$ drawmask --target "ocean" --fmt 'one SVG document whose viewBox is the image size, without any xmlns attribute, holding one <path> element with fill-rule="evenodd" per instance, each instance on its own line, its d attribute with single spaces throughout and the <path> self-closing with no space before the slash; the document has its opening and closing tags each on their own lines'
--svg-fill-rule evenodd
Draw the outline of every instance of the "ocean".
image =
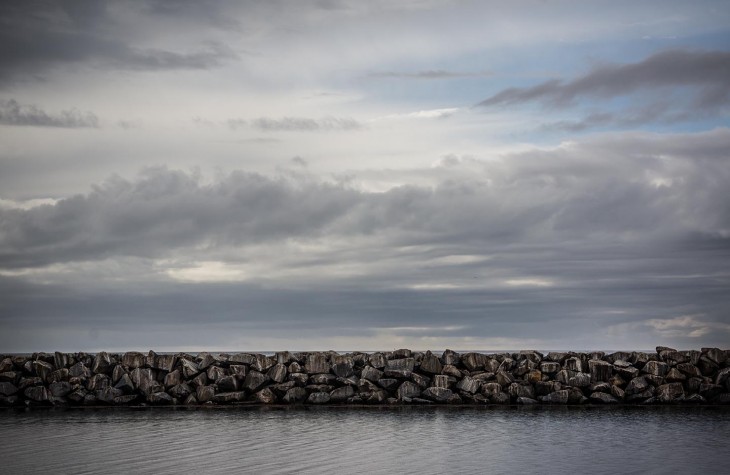
<svg viewBox="0 0 730 475">
<path fill-rule="evenodd" d="M 653 474 L 680 473 L 715 474 L 730 473 L 727 458 L 730 441 L 730 409 L 721 407 L 629 407 L 291 407 L 221 408 L 192 409 L 156 408 L 136 409 L 0 410 L 0 474 L 49 474 L 150 473 L 154 474 L 283 473 L 411 474 L 479 473 L 500 474 L 530 473 Z"/>
</svg>

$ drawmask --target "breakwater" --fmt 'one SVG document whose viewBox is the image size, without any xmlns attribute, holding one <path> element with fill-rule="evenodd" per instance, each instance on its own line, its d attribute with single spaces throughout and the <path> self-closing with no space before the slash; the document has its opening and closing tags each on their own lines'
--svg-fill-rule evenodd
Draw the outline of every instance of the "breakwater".
<svg viewBox="0 0 730 475">
<path fill-rule="evenodd" d="M 730 351 L 716 348 L 682 351 L 658 346 L 655 352 L 552 352 L 545 354 L 530 350 L 513 353 L 459 353 L 447 350 L 440 354 L 403 349 L 376 353 L 296 352 L 278 352 L 272 355 L 245 353 L 219 354 L 164 354 L 133 352 L 119 353 L 37 353 L 27 356 L 9 355 L 0 358 L 0 406 L 85 406 L 294 404 L 317 405 L 327 404 L 376 405 L 416 404 L 489 405 L 520 404 L 730 404 Z"/>
</svg>

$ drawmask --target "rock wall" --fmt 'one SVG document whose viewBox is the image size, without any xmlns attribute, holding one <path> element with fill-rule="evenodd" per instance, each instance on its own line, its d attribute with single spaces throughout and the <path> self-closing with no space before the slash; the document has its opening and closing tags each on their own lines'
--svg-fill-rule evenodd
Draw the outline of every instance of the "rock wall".
<svg viewBox="0 0 730 475">
<path fill-rule="evenodd" d="M 536 351 L 491 354 L 445 351 L 440 355 L 403 349 L 390 352 L 362 353 L 311 352 L 305 353 L 279 352 L 272 356 L 245 353 L 227 354 L 165 354 L 129 352 L 123 354 L 101 353 L 37 353 L 30 356 L 6 356 L 0 358 L 0 406 L 77 406 L 259 404 L 480 404 L 730 404 L 730 351 L 713 348 L 685 351 L 658 346 L 655 353 L 631 352 L 602 353 L 551 352 L 546 355 Z"/>
</svg>

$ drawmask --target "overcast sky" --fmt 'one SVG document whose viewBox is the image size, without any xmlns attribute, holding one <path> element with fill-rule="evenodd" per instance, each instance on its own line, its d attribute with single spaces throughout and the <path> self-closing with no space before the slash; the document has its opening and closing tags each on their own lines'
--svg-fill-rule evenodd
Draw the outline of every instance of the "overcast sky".
<svg viewBox="0 0 730 475">
<path fill-rule="evenodd" d="M 178 0 L 45 2 L 10 0 L 0 4 L 0 352 L 130 350 L 371 350 L 407 347 L 418 349 L 645 349 L 660 345 L 693 348 L 730 344 L 730 5 L 725 1 L 570 2 L 554 1 L 248 1 Z"/>
</svg>

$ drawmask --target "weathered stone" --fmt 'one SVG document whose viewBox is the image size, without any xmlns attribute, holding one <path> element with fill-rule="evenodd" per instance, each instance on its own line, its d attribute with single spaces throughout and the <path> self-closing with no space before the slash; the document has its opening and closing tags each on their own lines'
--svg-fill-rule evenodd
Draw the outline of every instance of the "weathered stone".
<svg viewBox="0 0 730 475">
<path fill-rule="evenodd" d="M 277 363 L 268 370 L 267 375 L 271 380 L 277 383 L 281 383 L 285 381 L 287 376 L 287 367 L 281 363 Z"/>
<path fill-rule="evenodd" d="M 536 395 L 539 396 L 545 396 L 551 393 L 558 391 L 562 389 L 561 383 L 554 381 L 537 381 L 534 386 Z"/>
<path fill-rule="evenodd" d="M 137 400 L 138 399 L 138 395 L 134 394 L 132 395 L 125 395 L 119 396 L 114 399 L 114 405 L 124 405 L 129 404 Z"/>
<path fill-rule="evenodd" d="M 661 361 L 671 366 L 675 366 L 680 363 L 684 363 L 689 362 L 689 358 L 685 353 L 670 349 L 659 352 L 659 357 Z"/>
<path fill-rule="evenodd" d="M 54 370 L 53 366 L 50 364 L 40 360 L 32 361 L 32 365 L 34 374 L 41 378 L 43 381 L 47 381 L 49 376 Z"/>
<path fill-rule="evenodd" d="M 687 363 L 677 364 L 676 369 L 678 370 L 689 378 L 695 377 L 699 377 L 702 375 L 699 369 L 693 364 Z"/>
<path fill-rule="evenodd" d="M 208 385 L 209 381 L 208 380 L 207 373 L 205 372 L 200 372 L 200 373 L 190 380 L 189 381 L 193 386 L 198 387 Z"/>
<path fill-rule="evenodd" d="M 496 382 L 502 386 L 503 388 L 510 385 L 514 382 L 514 377 L 506 371 L 500 370 L 496 373 Z"/>
<path fill-rule="evenodd" d="M 498 372 L 500 369 L 501 371 L 510 372 L 516 367 L 516 361 L 511 358 L 507 357 L 502 360 L 498 368 Z"/>
<path fill-rule="evenodd" d="M 178 359 L 177 355 L 171 354 L 165 355 L 155 355 L 154 362 L 151 366 L 154 368 L 164 371 L 169 372 L 173 371 L 177 364 Z"/>
<path fill-rule="evenodd" d="M 626 380 L 630 380 L 638 376 L 640 372 L 638 368 L 629 365 L 627 366 L 618 366 L 614 364 L 614 371 Z"/>
<path fill-rule="evenodd" d="M 387 361 L 386 356 L 379 352 L 378 352 L 370 355 L 368 361 L 371 366 L 376 369 L 383 369 L 386 365 Z"/>
<path fill-rule="evenodd" d="M 569 399 L 569 390 L 560 390 L 548 394 L 542 397 L 541 402 L 548 404 L 567 404 Z"/>
<path fill-rule="evenodd" d="M 561 367 L 559 363 L 549 361 L 545 361 L 540 364 L 540 371 L 545 374 L 549 375 L 553 375 L 560 371 Z"/>
<path fill-rule="evenodd" d="M 349 356 L 335 356 L 332 360 L 332 371 L 336 376 L 344 378 L 348 377 L 354 374 L 354 364 L 353 359 Z"/>
<path fill-rule="evenodd" d="M 361 373 L 361 378 L 366 379 L 373 382 L 376 382 L 383 377 L 383 372 L 371 366 L 365 366 Z"/>
<path fill-rule="evenodd" d="M 215 388 L 212 386 L 199 386 L 196 390 L 196 398 L 200 404 L 205 403 L 212 400 L 215 395 Z"/>
<path fill-rule="evenodd" d="M 184 379 L 189 379 L 197 375 L 200 371 L 198 365 L 194 362 L 190 360 L 185 358 L 180 358 L 180 366 Z"/>
<path fill-rule="evenodd" d="M 0 382 L 0 395 L 7 396 L 11 396 L 17 393 L 18 389 L 15 385 L 10 382 Z"/>
<path fill-rule="evenodd" d="M 68 354 L 56 351 L 54 354 L 54 367 L 58 369 L 67 368 L 69 364 L 70 359 Z M 2 368 L 2 364 L 0 364 L 0 371 Z"/>
<path fill-rule="evenodd" d="M 460 364 L 461 360 L 461 356 L 460 354 L 449 349 L 447 349 L 442 353 L 441 362 L 444 365 L 453 365 L 455 366 Z"/>
<path fill-rule="evenodd" d="M 209 381 L 216 381 L 222 377 L 226 376 L 226 372 L 223 368 L 216 366 L 209 366 L 205 372 L 207 377 Z"/>
<path fill-rule="evenodd" d="M 453 393 L 450 389 L 443 388 L 437 387 L 429 387 L 421 392 L 421 396 L 426 399 L 429 400 L 442 403 L 446 403 L 451 397 Z"/>
<path fill-rule="evenodd" d="M 615 397 L 619 401 L 624 399 L 625 395 L 625 391 L 618 386 L 614 385 L 611 386 L 611 392 L 610 390 L 611 395 Z"/>
<path fill-rule="evenodd" d="M 597 382 L 599 383 L 594 383 L 590 385 L 590 392 L 599 392 L 610 393 L 611 389 L 611 385 L 609 383 L 603 382 Z"/>
<path fill-rule="evenodd" d="M 584 373 L 577 373 L 576 375 L 570 378 L 567 383 L 568 385 L 581 388 L 590 386 L 592 379 L 591 375 Z"/>
<path fill-rule="evenodd" d="M 305 389 L 300 387 L 296 387 L 289 389 L 286 393 L 282 398 L 284 402 L 289 403 L 302 402 L 307 399 L 307 393 Z"/>
<path fill-rule="evenodd" d="M 273 366 L 278 363 L 274 357 L 268 356 L 261 354 L 256 354 L 254 361 L 251 365 L 251 369 L 258 371 L 263 373 Z"/>
<path fill-rule="evenodd" d="M 283 397 L 287 391 L 297 386 L 294 381 L 286 381 L 286 382 L 275 384 L 269 387 L 275 394 L 279 398 Z"/>
<path fill-rule="evenodd" d="M 119 381 L 124 374 L 127 374 L 127 372 L 121 364 L 116 364 L 118 365 L 115 365 L 112 371 L 112 382 L 115 384 Z"/>
<path fill-rule="evenodd" d="M 670 368 L 665 378 L 666 381 L 671 382 L 681 382 L 686 380 L 687 379 L 685 375 L 680 371 L 676 368 Z"/>
<path fill-rule="evenodd" d="M 508 404 L 510 401 L 510 397 L 507 393 L 503 392 L 499 392 L 489 396 L 489 399 L 490 403 L 495 404 Z"/>
<path fill-rule="evenodd" d="M 354 396 L 355 394 L 354 388 L 351 386 L 344 386 L 334 390 L 330 392 L 330 401 L 335 403 L 346 402 L 350 398 Z"/>
<path fill-rule="evenodd" d="M 122 365 L 130 369 L 134 369 L 143 367 L 146 363 L 146 357 L 143 353 L 137 352 L 128 352 L 123 355 L 122 360 Z"/>
<path fill-rule="evenodd" d="M 399 387 L 397 391 L 397 396 L 399 400 L 403 400 L 405 398 L 411 398 L 419 396 L 421 393 L 421 388 L 411 381 L 407 381 L 402 383 Z"/>
<path fill-rule="evenodd" d="M 93 363 L 91 369 L 92 373 L 98 374 L 111 372 L 112 368 L 112 362 L 110 356 L 107 352 L 103 351 L 96 354 L 94 358 Z M 113 402 L 113 400 L 110 400 L 109 403 Z"/>
<path fill-rule="evenodd" d="M 270 381 L 267 376 L 257 371 L 252 371 L 247 374 L 242 387 L 251 393 L 254 393 L 261 389 L 264 385 Z"/>
<path fill-rule="evenodd" d="M 424 355 L 420 365 L 421 371 L 433 374 L 440 374 L 443 368 L 443 366 L 438 358 L 429 351 Z"/>
<path fill-rule="evenodd" d="M 309 374 L 326 373 L 330 373 L 330 366 L 327 360 L 326 354 L 322 353 L 312 353 L 307 356 L 305 364 L 305 371 Z"/>
<path fill-rule="evenodd" d="M 393 359 L 387 361 L 384 374 L 388 377 L 405 378 L 409 378 L 414 369 L 415 361 L 413 358 L 403 358 L 399 359 Z"/>
<path fill-rule="evenodd" d="M 702 383 L 699 388 L 699 394 L 711 401 L 717 396 L 723 392 L 723 387 L 712 383 Z"/>
<path fill-rule="evenodd" d="M 569 404 L 582 404 L 588 402 L 588 398 L 585 397 L 581 389 L 575 387 L 566 388 L 569 392 Z"/>
<path fill-rule="evenodd" d="M 219 391 L 224 392 L 235 392 L 239 390 L 239 380 L 233 376 L 225 376 L 216 381 L 216 385 Z"/>
<path fill-rule="evenodd" d="M 309 378 L 308 374 L 302 373 L 290 373 L 287 378 L 288 380 L 293 381 L 298 385 L 300 386 L 304 386 L 307 382 Z"/>
<path fill-rule="evenodd" d="M 479 391 L 480 386 L 481 386 L 480 382 L 468 376 L 466 376 L 456 384 L 456 388 L 462 391 L 473 394 Z"/>
<path fill-rule="evenodd" d="M 711 361 L 719 366 L 725 363 L 727 359 L 727 354 L 722 350 L 718 348 L 702 348 L 702 352 L 704 356 L 705 356 Z"/>
<path fill-rule="evenodd" d="M 146 399 L 148 403 L 156 405 L 169 405 L 173 403 L 173 399 L 170 395 L 163 391 L 158 391 L 160 392 L 155 392 L 147 395 Z"/>
<path fill-rule="evenodd" d="M 684 398 L 685 395 L 682 383 L 678 382 L 674 382 L 659 386 L 656 391 L 656 395 L 657 399 L 661 402 L 671 402 L 679 398 Z"/>
<path fill-rule="evenodd" d="M 69 368 L 69 376 L 76 377 L 83 377 L 88 378 L 91 374 L 89 368 L 80 361 Z"/>
<path fill-rule="evenodd" d="M 401 348 L 403 349 L 398 349 L 392 352 L 391 359 L 396 359 L 411 358 L 413 355 L 411 350 L 409 349 Z"/>
<path fill-rule="evenodd" d="M 306 401 L 309 404 L 327 404 L 330 400 L 330 394 L 327 392 L 312 392 L 308 397 Z"/>
<path fill-rule="evenodd" d="M 462 364 L 466 367 L 468 371 L 474 371 L 483 370 L 486 360 L 486 356 L 480 353 L 469 352 L 461 356 L 461 360 Z"/>
<path fill-rule="evenodd" d="M 123 392 L 116 388 L 110 387 L 106 387 L 106 388 L 98 390 L 95 393 L 97 400 L 102 403 L 107 404 L 114 404 L 117 397 L 123 396 Z"/>
<path fill-rule="evenodd" d="M 521 397 L 526 397 L 534 399 L 535 395 L 534 389 L 531 385 L 527 384 L 523 384 L 516 382 L 509 385 L 508 392 L 511 398 L 514 399 Z"/>
<path fill-rule="evenodd" d="M 337 379 L 335 375 L 327 373 L 320 374 L 314 374 L 309 377 L 309 384 L 324 384 L 328 385 L 332 384 Z"/>
<path fill-rule="evenodd" d="M 234 364 L 229 366 L 229 370 L 230 370 L 232 376 L 236 377 L 240 381 L 242 382 L 244 380 L 247 373 L 247 366 L 243 365 Z"/>
<path fill-rule="evenodd" d="M 627 394 L 625 399 L 629 402 L 641 402 L 645 401 L 649 399 L 653 399 L 654 393 L 654 387 L 650 386 L 645 390 L 637 393 Z"/>
<path fill-rule="evenodd" d="M 559 364 L 562 364 L 569 355 L 568 353 L 564 352 L 549 352 L 546 356 L 547 360 L 555 362 Z"/>
<path fill-rule="evenodd" d="M 518 397 L 516 401 L 517 405 L 534 405 L 538 403 L 538 401 L 532 398 L 526 397 Z"/>
<path fill-rule="evenodd" d="M 43 386 L 43 380 L 39 377 L 22 377 L 21 378 L 18 384 L 18 389 L 23 390 L 28 387 L 35 386 Z"/>
<path fill-rule="evenodd" d="M 180 383 L 170 388 L 169 393 L 172 396 L 178 399 L 186 399 L 189 395 L 194 393 L 193 388 L 186 383 Z"/>
<path fill-rule="evenodd" d="M 624 389 L 627 396 L 643 392 L 650 388 L 650 384 L 647 381 L 645 377 L 641 376 L 633 379 L 629 382 L 628 386 Z"/>
<path fill-rule="evenodd" d="M 366 400 L 367 404 L 382 404 L 386 402 L 393 403 L 397 403 L 397 399 L 393 398 L 389 400 L 387 391 L 382 390 L 378 390 L 380 391 L 375 391 L 369 394 Z"/>
<path fill-rule="evenodd" d="M 120 379 L 115 385 L 114 387 L 121 390 L 125 393 L 129 393 L 133 392 L 135 388 L 133 382 L 128 374 L 124 374 Z"/>
<path fill-rule="evenodd" d="M 179 369 L 178 369 L 166 374 L 164 378 L 164 383 L 165 388 L 169 388 L 174 386 L 183 382 L 181 373 Z"/>
<path fill-rule="evenodd" d="M 445 375 L 435 375 L 433 379 L 433 386 L 435 387 L 448 388 L 450 384 L 449 377 Z"/>
<path fill-rule="evenodd" d="M 200 371 L 205 371 L 209 367 L 217 363 L 217 359 L 211 354 L 207 352 L 202 352 L 197 355 L 197 366 Z"/>
<path fill-rule="evenodd" d="M 256 393 L 254 397 L 257 402 L 264 404 L 272 404 L 276 402 L 277 398 L 273 391 L 269 388 L 264 388 Z"/>
<path fill-rule="evenodd" d="M 229 363 L 238 364 L 248 365 L 249 366 L 253 364 L 256 359 L 254 355 L 246 353 L 237 353 L 229 356 Z"/>
<path fill-rule="evenodd" d="M 47 389 L 43 386 L 32 386 L 24 389 L 24 394 L 27 399 L 37 402 L 48 402 L 49 398 L 49 394 Z"/>
<path fill-rule="evenodd" d="M 423 389 L 424 389 L 430 386 L 431 378 L 428 377 L 417 373 L 413 372 L 410 377 L 410 380 L 416 384 Z"/>
<path fill-rule="evenodd" d="M 451 365 L 444 365 L 441 374 L 453 377 L 457 379 L 461 379 L 463 376 L 462 372 L 458 370 L 455 366 Z"/>
<path fill-rule="evenodd" d="M 579 374 L 574 371 L 570 371 L 564 369 L 560 371 L 554 376 L 554 380 L 563 384 L 568 384 L 570 379 L 573 377 L 577 374 Z"/>
<path fill-rule="evenodd" d="M 730 367 L 728 367 L 720 370 L 717 374 L 715 378 L 715 384 L 722 385 L 727 383 L 730 379 Z"/>
<path fill-rule="evenodd" d="M 648 361 L 644 366 L 640 372 L 648 374 L 662 377 L 667 373 L 668 369 L 668 365 L 665 363 L 657 361 Z"/>
<path fill-rule="evenodd" d="M 139 368 L 139 367 L 130 372 L 130 377 L 136 389 L 148 395 L 157 391 L 158 384 L 155 379 L 155 376 L 152 369 L 148 368 Z"/>
<path fill-rule="evenodd" d="M 616 404 L 619 402 L 615 397 L 610 394 L 603 392 L 594 392 L 589 396 L 590 402 L 597 404 Z"/>
<path fill-rule="evenodd" d="M 71 384 L 65 381 L 58 382 L 54 382 L 50 384 L 48 388 L 50 393 L 54 397 L 66 397 L 72 390 Z M 0 386 L 0 394 L 4 393 L 3 392 Z"/>
<path fill-rule="evenodd" d="M 5 372 L 0 373 L 0 382 L 10 382 L 14 383 L 15 382 L 19 379 L 20 374 L 14 371 L 7 371 Z M 68 374 L 68 370 L 64 370 L 66 371 L 66 375 Z M 67 376 L 66 379 L 68 379 Z"/>
<path fill-rule="evenodd" d="M 608 362 L 596 359 L 588 360 L 588 365 L 591 376 L 591 382 L 595 382 L 608 381 L 612 374 L 613 370 L 613 366 Z"/>
<path fill-rule="evenodd" d="M 533 383 L 541 382 L 543 378 L 543 375 L 541 371 L 537 370 L 532 370 L 525 375 L 525 380 L 529 382 L 535 384 Z"/>
<path fill-rule="evenodd" d="M 76 403 L 82 403 L 87 393 L 86 389 L 80 388 L 73 391 L 67 395 L 67 398 L 72 401 Z"/>
<path fill-rule="evenodd" d="M 399 380 L 392 378 L 381 378 L 377 383 L 379 386 L 387 391 L 395 391 L 401 384 Z"/>
<path fill-rule="evenodd" d="M 111 381 L 109 377 L 104 374 L 96 374 L 87 380 L 86 388 L 91 391 L 101 390 L 111 386 Z"/>
</svg>

